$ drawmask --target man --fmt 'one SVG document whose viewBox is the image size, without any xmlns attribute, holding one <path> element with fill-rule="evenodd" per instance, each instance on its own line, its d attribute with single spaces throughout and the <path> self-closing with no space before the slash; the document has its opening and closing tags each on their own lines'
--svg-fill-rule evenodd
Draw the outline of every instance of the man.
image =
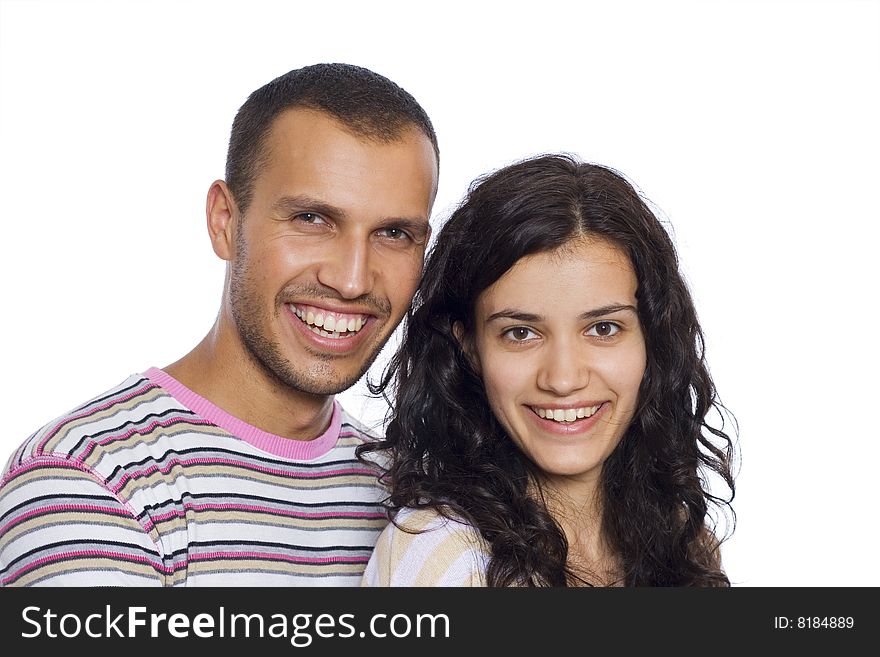
<svg viewBox="0 0 880 657">
<path fill-rule="evenodd" d="M 225 181 L 214 181 L 207 194 L 207 226 L 214 252 L 228 263 L 220 313 L 208 334 L 189 354 L 162 370 L 151 368 L 40 429 L 11 456 L 0 487 L 0 577 L 3 585 L 225 586 L 246 585 L 357 585 L 384 520 L 376 472 L 357 461 L 354 451 L 366 435 L 332 397 L 360 379 L 409 307 L 421 270 L 438 175 L 438 145 L 430 120 L 415 100 L 391 81 L 358 66 L 322 64 L 291 71 L 254 92 L 239 110 L 231 131 Z"/>
</svg>

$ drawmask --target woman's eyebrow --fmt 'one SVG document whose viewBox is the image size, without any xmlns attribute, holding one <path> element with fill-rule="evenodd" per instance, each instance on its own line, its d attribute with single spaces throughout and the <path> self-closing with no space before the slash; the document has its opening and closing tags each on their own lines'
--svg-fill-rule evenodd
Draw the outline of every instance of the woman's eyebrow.
<svg viewBox="0 0 880 657">
<path fill-rule="evenodd" d="M 490 322 L 498 319 L 511 319 L 516 321 L 531 322 L 539 322 L 544 320 L 543 316 L 518 310 L 511 308 L 506 308 L 492 314 L 487 317 L 486 322 Z M 628 311 L 637 314 L 637 308 L 630 304 L 610 304 L 582 313 L 578 319 L 585 320 L 592 319 L 617 312 Z"/>
<path fill-rule="evenodd" d="M 524 312 L 509 308 L 506 308 L 490 315 L 486 320 L 487 323 L 501 318 L 512 319 L 517 321 L 532 322 L 542 321 L 543 317 L 539 315 Z"/>
<path fill-rule="evenodd" d="M 592 310 L 586 312 L 580 315 L 580 319 L 587 320 L 622 311 L 630 311 L 637 315 L 638 313 L 636 307 L 630 304 L 611 304 Z"/>
</svg>

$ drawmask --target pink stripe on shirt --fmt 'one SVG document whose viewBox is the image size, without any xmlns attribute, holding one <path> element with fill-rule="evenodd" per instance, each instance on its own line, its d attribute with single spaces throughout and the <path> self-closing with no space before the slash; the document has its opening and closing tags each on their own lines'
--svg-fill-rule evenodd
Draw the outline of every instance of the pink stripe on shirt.
<svg viewBox="0 0 880 657">
<path fill-rule="evenodd" d="M 308 564 L 323 564 L 334 563 L 342 561 L 352 561 L 365 563 L 369 560 L 369 556 L 341 557 L 292 557 L 287 555 L 275 553 L 245 552 L 212 552 L 208 553 L 196 554 L 190 556 L 190 562 L 220 559 L 233 559 L 248 558 Z"/>
<path fill-rule="evenodd" d="M 111 507 L 99 506 L 92 504 L 57 504 L 33 510 L 13 518 L 0 528 L 0 535 L 4 534 L 13 526 L 36 516 L 45 515 L 49 513 L 69 511 L 87 511 L 119 516 L 127 516 L 131 517 L 129 511 Z"/>
<path fill-rule="evenodd" d="M 146 391 L 155 386 L 154 382 L 132 391 L 123 396 L 113 397 L 100 406 L 94 407 L 90 406 L 86 409 L 75 415 L 71 415 L 64 418 L 50 430 L 40 442 L 34 453 L 38 455 L 42 454 L 45 446 L 49 440 L 51 440 L 63 425 L 75 420 L 90 416 L 100 411 L 143 394 Z"/>
<path fill-rule="evenodd" d="M 2 580 L 4 586 L 20 577 L 27 572 L 49 563 L 67 560 L 80 557 L 105 558 L 122 561 L 146 564 L 162 572 L 169 573 L 175 572 L 173 568 L 169 568 L 146 557 L 111 551 L 85 550 L 53 554 L 30 562 L 25 566 L 11 574 Z"/>
<path fill-rule="evenodd" d="M 202 397 L 163 371 L 154 367 L 147 370 L 144 375 L 167 391 L 181 403 L 197 414 L 261 450 L 278 456 L 300 460 L 310 460 L 318 458 L 330 451 L 336 444 L 340 434 L 341 424 L 341 407 L 334 399 L 331 421 L 325 432 L 314 439 L 294 439 L 276 435 L 265 431 L 229 414 L 208 400 Z"/>
</svg>

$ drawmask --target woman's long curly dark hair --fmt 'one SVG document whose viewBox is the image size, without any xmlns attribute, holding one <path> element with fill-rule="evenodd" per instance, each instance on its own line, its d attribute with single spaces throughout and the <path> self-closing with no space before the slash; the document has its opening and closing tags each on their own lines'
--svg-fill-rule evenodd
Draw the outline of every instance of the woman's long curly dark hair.
<svg viewBox="0 0 880 657">
<path fill-rule="evenodd" d="M 390 488 L 388 503 L 392 514 L 403 507 L 432 507 L 442 514 L 465 519 L 479 531 L 491 550 L 486 580 L 490 586 L 564 586 L 577 582 L 590 584 L 572 573 L 565 534 L 535 490 L 540 472 L 510 439 L 492 413 L 481 381 L 452 331 L 458 321 L 471 333 L 477 297 L 524 256 L 555 250 L 575 238 L 586 236 L 607 240 L 628 255 L 636 273 L 638 312 L 647 350 L 647 362 L 632 423 L 602 469 L 601 484 L 604 539 L 617 558 L 624 586 L 727 586 L 730 582 L 721 568 L 714 528 L 707 526 L 710 503 L 731 512 L 734 484 L 731 468 L 734 445 L 723 429 L 726 410 L 719 402 L 703 355 L 703 338 L 691 296 L 682 277 L 673 243 L 657 218 L 633 187 L 615 171 L 564 155 L 546 155 L 514 164 L 476 181 L 435 240 L 406 323 L 402 345 L 372 392 L 384 395 L 391 408 L 385 440 L 362 448 L 361 455 L 379 450 L 391 459 L 385 479 Z M 729 496 L 716 497 L 703 475 L 715 472 L 729 489 Z M 717 410 L 721 427 L 710 427 L 706 416 Z"/>
</svg>

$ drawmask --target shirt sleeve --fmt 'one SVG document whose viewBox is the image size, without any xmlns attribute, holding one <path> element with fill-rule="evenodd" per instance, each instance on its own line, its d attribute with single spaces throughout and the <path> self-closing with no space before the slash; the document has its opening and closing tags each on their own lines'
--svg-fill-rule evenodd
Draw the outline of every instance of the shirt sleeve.
<svg viewBox="0 0 880 657">
<path fill-rule="evenodd" d="M 162 586 L 165 581 L 165 570 L 159 548 L 131 509 L 103 484 L 102 479 L 80 464 L 62 458 L 46 455 L 31 458 L 7 473 L 0 485 L 0 586 Z"/>
<path fill-rule="evenodd" d="M 416 511 L 402 511 L 393 523 L 389 524 L 380 536 L 364 574 L 361 586 L 382 587 L 462 587 L 485 586 L 485 568 L 488 560 L 483 543 L 476 531 L 468 524 L 443 517 L 432 510 L 423 509 Z"/>
</svg>

